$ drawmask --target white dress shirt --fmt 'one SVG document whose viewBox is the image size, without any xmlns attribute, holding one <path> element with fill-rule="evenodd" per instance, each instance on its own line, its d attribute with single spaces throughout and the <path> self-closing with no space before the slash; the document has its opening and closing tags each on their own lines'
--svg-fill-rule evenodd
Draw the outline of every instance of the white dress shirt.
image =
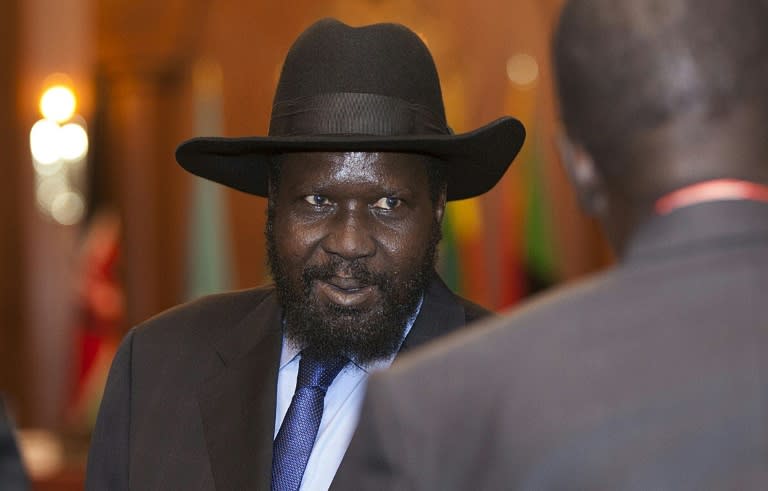
<svg viewBox="0 0 768 491">
<path fill-rule="evenodd" d="M 317 436 L 301 482 L 300 491 L 328 490 L 347 449 L 357 425 L 368 376 L 374 371 L 389 367 L 394 359 L 394 353 L 389 359 L 376 361 L 365 368 L 351 361 L 333 381 L 325 396 L 323 414 Z M 276 437 L 294 395 L 299 368 L 300 350 L 284 338 L 278 376 L 276 415 L 275 428 L 273 438 Z M 407 325 L 402 339 L 408 334 L 421 308 L 421 302 Z"/>
</svg>

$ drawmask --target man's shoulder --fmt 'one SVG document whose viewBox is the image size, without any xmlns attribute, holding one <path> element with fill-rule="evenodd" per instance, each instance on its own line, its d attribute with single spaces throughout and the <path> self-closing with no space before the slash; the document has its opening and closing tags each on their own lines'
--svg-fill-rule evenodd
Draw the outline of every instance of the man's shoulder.
<svg viewBox="0 0 768 491">
<path fill-rule="evenodd" d="M 585 279 L 570 286 L 543 293 L 498 315 L 461 297 L 457 297 L 464 308 L 468 322 L 472 319 L 477 320 L 469 329 L 459 330 L 434 342 L 428 347 L 403 359 L 398 365 L 379 377 L 410 378 L 415 371 L 442 372 L 452 366 L 491 366 L 498 361 L 509 357 L 521 346 L 537 342 L 537 338 L 554 337 L 560 332 L 574 332 L 579 315 L 592 315 L 596 304 L 605 292 L 617 288 L 617 283 L 623 283 L 624 279 L 618 278 L 614 270 Z"/>
<path fill-rule="evenodd" d="M 679 344 L 700 338 L 704 331 L 714 335 L 728 325 L 731 332 L 739 325 L 746 331 L 754 327 L 756 316 L 752 295 L 765 280 L 754 268 L 754 257 L 740 252 L 737 260 L 713 260 L 711 254 L 670 261 L 655 261 L 612 268 L 539 295 L 499 315 L 475 323 L 471 329 L 462 330 L 438 340 L 423 350 L 404 358 L 386 374 L 396 384 L 413 377 L 416 372 L 427 374 L 448 373 L 468 366 L 489 382 L 507 383 L 511 373 L 522 373 L 580 364 L 584 354 L 599 351 L 603 358 L 613 357 L 618 363 L 630 342 L 664 340 L 671 325 L 677 331 Z M 720 317 L 728 315 L 731 323 L 721 322 Z M 458 390 L 474 390 L 469 386 Z M 668 319 L 678 319 L 672 325 Z"/>
<path fill-rule="evenodd" d="M 583 312 L 590 312 L 590 306 L 601 293 L 610 289 L 614 279 L 611 274 L 600 276 L 555 292 L 542 294 L 515 309 L 482 319 L 466 329 L 458 330 L 400 358 L 389 370 L 373 374 L 367 386 L 368 398 L 376 402 L 393 400 L 391 411 L 397 412 L 399 421 L 415 425 L 408 429 L 426 434 L 449 432 L 460 424 L 468 431 L 486 435 L 488 422 L 497 419 L 499 409 L 517 402 L 506 395 L 511 392 L 503 388 L 515 387 L 517 391 L 534 390 L 536 379 L 552 380 L 559 358 L 568 356 L 567 348 L 581 346 L 580 329 L 573 321 Z M 440 411 L 441 418 L 424 417 Z M 429 452 L 442 452 L 440 448 L 430 447 Z M 434 380 L 445 380 L 437 385 Z M 519 409 L 525 409 L 523 400 Z"/>
<path fill-rule="evenodd" d="M 467 324 L 490 317 L 494 315 L 492 311 L 465 298 L 457 295 L 458 300 L 465 312 L 465 320 Z"/>
<path fill-rule="evenodd" d="M 168 337 L 174 338 L 183 335 L 184 339 L 207 338 L 215 336 L 219 331 L 226 330 L 237 323 L 254 309 L 265 302 L 274 302 L 277 309 L 274 285 L 260 287 L 208 295 L 173 307 L 158 314 L 137 325 L 132 331 L 135 337 L 157 340 Z"/>
<path fill-rule="evenodd" d="M 21 490 L 28 489 L 29 483 L 19 453 L 15 437 L 15 433 L 11 419 L 7 414 L 4 406 L 2 398 L 0 398 L 0 481 L 3 485 L 3 490 Z"/>
<path fill-rule="evenodd" d="M 436 272 L 426 291 L 426 295 L 431 301 L 441 305 L 442 308 L 452 308 L 457 304 L 464 310 L 464 324 L 468 324 L 486 317 L 492 316 L 493 312 L 455 293 L 443 280 Z"/>
</svg>

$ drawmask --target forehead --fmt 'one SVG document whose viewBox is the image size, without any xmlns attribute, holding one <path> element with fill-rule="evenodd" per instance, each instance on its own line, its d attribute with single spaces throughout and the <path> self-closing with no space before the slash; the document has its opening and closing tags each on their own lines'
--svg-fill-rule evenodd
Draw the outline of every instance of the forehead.
<svg viewBox="0 0 768 491">
<path fill-rule="evenodd" d="M 385 152 L 296 152 L 282 155 L 280 159 L 280 187 L 304 186 L 319 187 L 338 185 L 347 185 L 386 188 L 407 186 L 416 190 L 428 190 L 427 157 L 416 154 Z"/>
</svg>

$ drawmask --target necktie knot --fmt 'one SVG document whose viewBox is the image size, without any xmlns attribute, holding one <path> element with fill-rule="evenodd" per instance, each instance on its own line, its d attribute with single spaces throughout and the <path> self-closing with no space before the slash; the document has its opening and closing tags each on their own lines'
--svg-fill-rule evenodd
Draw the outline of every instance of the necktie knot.
<svg viewBox="0 0 768 491">
<path fill-rule="evenodd" d="M 299 367 L 296 390 L 309 387 L 314 388 L 320 388 L 325 392 L 344 366 L 348 363 L 347 359 L 342 357 L 338 357 L 322 359 L 318 359 L 311 354 L 306 352 L 302 352 Z"/>
</svg>

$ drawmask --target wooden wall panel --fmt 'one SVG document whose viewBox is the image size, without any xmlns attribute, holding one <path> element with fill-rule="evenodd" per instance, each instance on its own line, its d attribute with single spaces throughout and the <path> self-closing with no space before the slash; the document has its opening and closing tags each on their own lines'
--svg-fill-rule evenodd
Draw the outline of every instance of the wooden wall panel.
<svg viewBox="0 0 768 491">
<path fill-rule="evenodd" d="M 24 374 L 26 365 L 24 327 L 23 299 L 24 283 L 22 253 L 23 238 L 20 208 L 20 167 L 24 164 L 20 154 L 23 138 L 17 117 L 19 37 L 19 0 L 7 0 L 0 3 L 0 146 L 3 150 L 2 177 L 0 181 L 0 391 L 20 416 L 25 416 L 28 411 L 26 385 L 24 381 Z"/>
<path fill-rule="evenodd" d="M 102 145 L 105 149 L 102 163 L 111 192 L 107 198 L 119 211 L 124 226 L 122 273 L 127 305 L 125 329 L 181 301 L 186 224 L 185 206 L 188 196 L 189 178 L 175 163 L 173 153 L 178 142 L 191 134 L 191 100 L 189 70 L 197 55 L 200 35 L 209 2 L 205 0 L 156 2 L 145 1 L 102 0 L 99 4 L 97 28 L 99 41 L 98 66 L 105 85 L 105 96 L 102 102 L 106 107 Z"/>
</svg>

